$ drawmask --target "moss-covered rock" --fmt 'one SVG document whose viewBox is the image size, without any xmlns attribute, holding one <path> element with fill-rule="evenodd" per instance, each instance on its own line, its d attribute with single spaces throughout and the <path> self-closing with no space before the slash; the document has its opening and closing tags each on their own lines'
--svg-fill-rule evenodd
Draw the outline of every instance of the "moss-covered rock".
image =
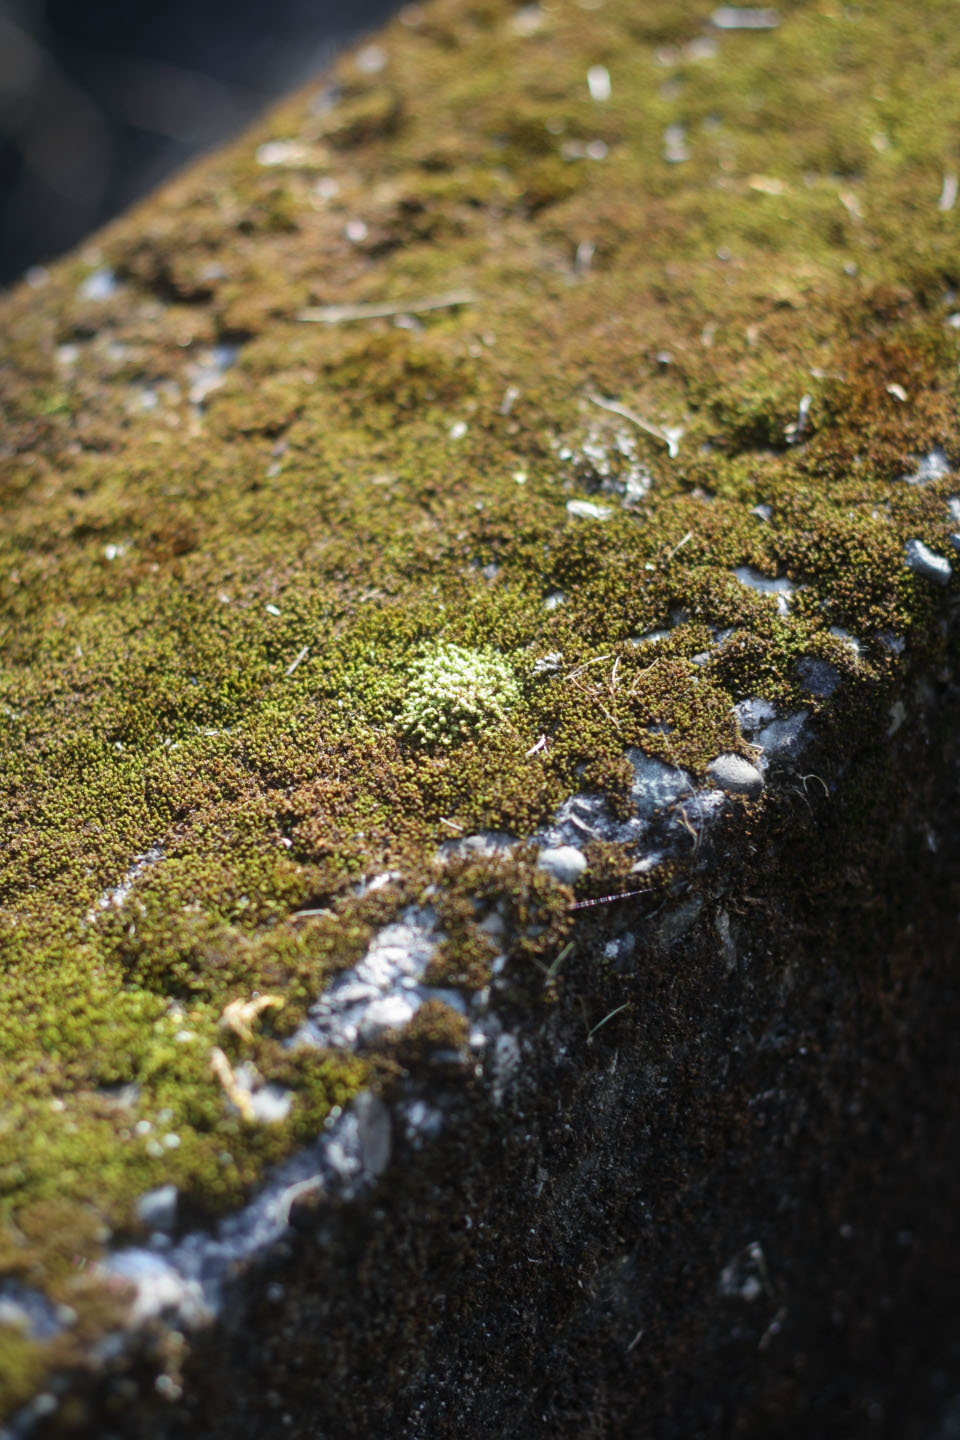
<svg viewBox="0 0 960 1440">
<path fill-rule="evenodd" d="M 454 1436 L 453 1395 L 477 1396 L 471 1435 L 670 1433 L 687 1357 L 721 1352 L 722 1320 L 689 1304 L 677 1258 L 615 1240 L 618 1225 L 654 1223 L 571 1179 L 538 1282 L 516 1279 L 517 1303 L 556 1309 L 477 1381 L 438 1317 L 408 1312 L 436 1295 L 444 1263 L 466 1288 L 491 1255 L 459 1231 L 469 1213 L 524 1266 L 510 1222 L 536 1209 L 519 1180 L 514 1210 L 495 1198 L 529 1133 L 537 1167 L 549 1172 L 551 1085 L 584 1122 L 561 1165 L 596 1165 L 634 1196 L 708 1185 L 718 1146 L 742 1142 L 745 1165 L 782 1176 L 750 1119 L 755 1071 L 716 1109 L 694 1032 L 720 1064 L 726 1005 L 736 1034 L 764 1025 L 799 986 L 789 1046 L 840 1060 L 861 1029 L 816 1027 L 820 1003 L 854 1004 L 861 975 L 879 1053 L 915 999 L 933 1050 L 951 1011 L 927 1003 L 947 971 L 918 964 L 918 979 L 882 980 L 865 959 L 904 919 L 922 875 L 906 837 L 946 819 L 951 801 L 955 583 L 950 563 L 960 545 L 956 187 L 960 37 L 951 0 L 855 7 L 793 0 L 760 29 L 689 2 L 437 0 L 405 10 L 366 56 L 289 105 L 2 303 L 0 583 L 0 1114 L 0 1400 L 26 1423 L 127 1433 L 271 1434 L 265 1415 L 292 1415 L 285 1433 L 365 1433 Z M 301 1237 L 294 1269 L 330 1291 L 326 1312 L 287 1276 L 275 1320 L 262 1273 L 234 1303 L 271 1357 L 250 1358 L 250 1328 L 182 1338 L 218 1308 L 245 1246 L 193 1274 L 184 1256 L 272 1193 L 287 1198 L 263 1220 L 274 1263 L 292 1205 Z M 592 1350 L 565 1397 L 559 1375 L 589 1314 L 571 1288 L 589 1253 L 613 1330 L 615 1262 L 662 1279 L 655 1385 Z M 633 1123 L 658 1094 L 674 1119 L 615 1165 L 595 1086 L 623 1053 L 646 1081 L 608 1083 Z M 820 1204 L 802 1116 L 776 1130 L 797 1167 L 796 1206 Z M 336 1171 L 346 1209 L 333 1220 L 307 1182 L 331 1163 L 318 1133 L 360 1157 Z M 663 1233 L 710 1254 L 734 1240 L 729 1214 L 698 1235 L 665 1218 Z M 778 1293 L 748 1252 L 716 1294 Z M 540 1366 L 554 1378 L 538 1433 L 518 1398 Z M 484 1281 L 456 1324 L 496 1328 L 494 1296 Z M 149 1249 L 151 1197 L 174 1186 L 177 1216 Z M 574 892 L 538 857 L 565 847 L 582 856 Z M 245 1394 L 246 1429 L 223 1396 L 258 1376 L 265 1412 Z M 788 1321 L 782 1296 L 759 1337 L 764 1355 Z M 678 995 L 699 1020 L 665 1046 Z M 274 1353 L 291 1326 L 304 1328 L 307 1359 Z M 573 1242 L 587 1205 L 597 1206 L 597 1245 Z M 843 1131 L 821 1115 L 812 1129 L 828 1151 Z M 224 1392 L 202 1378 L 219 1343 Z M 753 1418 L 783 1409 L 772 1380 Z M 425 1398 L 434 1365 L 447 1366 L 433 1409 Z M 380 1383 L 357 1380 L 381 1345 Z M 737 980 L 761 953 L 754 991 Z M 333 1235 L 341 1270 L 315 1237 Z M 838 1114 L 843 1084 L 822 1081 Z"/>
</svg>

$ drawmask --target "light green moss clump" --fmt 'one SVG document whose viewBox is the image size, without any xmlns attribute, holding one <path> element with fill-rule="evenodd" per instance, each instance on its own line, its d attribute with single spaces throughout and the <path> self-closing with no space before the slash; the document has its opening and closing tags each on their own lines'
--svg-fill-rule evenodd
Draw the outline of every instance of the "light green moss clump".
<svg viewBox="0 0 960 1440">
<path fill-rule="evenodd" d="M 449 643 L 441 643 L 413 664 L 413 674 L 399 718 L 400 729 L 411 739 L 426 746 L 451 746 L 472 735 L 481 735 L 506 719 L 508 713 L 520 698 L 519 688 L 508 663 L 494 651 L 471 649 Z"/>
</svg>

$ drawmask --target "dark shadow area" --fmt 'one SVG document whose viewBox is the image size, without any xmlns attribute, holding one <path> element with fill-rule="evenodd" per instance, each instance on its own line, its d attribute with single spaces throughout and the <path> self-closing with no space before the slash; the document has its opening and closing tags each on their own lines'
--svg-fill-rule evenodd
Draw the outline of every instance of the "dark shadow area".
<svg viewBox="0 0 960 1440">
<path fill-rule="evenodd" d="M 399 8 L 392 0 L 201 0 L 0 0 L 0 285 L 10 284 L 30 266 L 61 254 L 197 155 L 236 134 L 269 104 L 319 72 L 339 50 Z"/>
</svg>

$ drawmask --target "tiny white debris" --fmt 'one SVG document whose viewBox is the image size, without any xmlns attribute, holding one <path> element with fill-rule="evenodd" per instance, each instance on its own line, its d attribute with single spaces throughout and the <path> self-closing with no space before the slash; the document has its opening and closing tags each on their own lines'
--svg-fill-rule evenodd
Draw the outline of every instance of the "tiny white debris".
<svg viewBox="0 0 960 1440">
<path fill-rule="evenodd" d="M 758 8 L 731 6 L 720 6 L 712 13 L 711 21 L 715 28 L 723 30 L 745 29 L 750 30 L 767 30 L 775 28 L 779 25 L 779 14 L 771 8 Z"/>
<path fill-rule="evenodd" d="M 942 189 L 938 202 L 938 210 L 943 213 L 948 212 L 955 207 L 958 196 L 958 177 L 956 173 L 948 172 L 943 175 Z"/>
<path fill-rule="evenodd" d="M 572 500 L 567 502 L 566 508 L 569 514 L 576 517 L 586 519 L 595 519 L 601 521 L 609 519 L 613 512 L 610 507 L 599 505 L 588 501 Z"/>
<path fill-rule="evenodd" d="M 327 175 L 317 179 L 313 187 L 313 194 L 322 201 L 330 201 L 340 193 L 340 183 L 334 177 Z"/>
<path fill-rule="evenodd" d="M 80 351 L 77 345 L 68 343 L 59 345 L 56 350 L 56 359 L 59 364 L 66 366 L 73 366 L 78 360 Z"/>
<path fill-rule="evenodd" d="M 564 592 L 557 590 L 548 593 L 544 600 L 543 605 L 544 609 L 551 611 L 566 603 L 566 596 Z"/>
<path fill-rule="evenodd" d="M 910 539 L 905 546 L 907 567 L 914 573 L 939 585 L 946 586 L 951 579 L 952 568 L 948 559 L 933 552 L 920 539 Z"/>
<path fill-rule="evenodd" d="M 765 787 L 763 777 L 757 768 L 742 757 L 732 753 L 727 753 L 720 756 L 708 765 L 707 772 L 712 781 L 721 789 L 728 793 L 744 795 L 749 798 L 757 798 Z"/>
<path fill-rule="evenodd" d="M 385 68 L 387 61 L 387 54 L 382 46 L 375 44 L 369 44 L 362 47 L 355 56 L 355 66 L 361 73 L 369 75 L 377 74 Z"/>
<path fill-rule="evenodd" d="M 49 270 L 45 267 L 40 265 L 36 265 L 31 267 L 26 271 L 25 278 L 27 284 L 34 289 L 39 289 L 46 285 L 49 281 Z"/>
<path fill-rule="evenodd" d="M 590 67 L 587 73 L 587 83 L 590 95 L 595 102 L 602 103 L 608 101 L 611 97 L 612 90 L 609 72 L 605 66 L 598 64 Z"/>
<path fill-rule="evenodd" d="M 577 274 L 585 274 L 590 270 L 595 252 L 595 244 L 589 240 L 583 240 L 578 243 L 574 260 L 574 268 Z"/>
<path fill-rule="evenodd" d="M 94 271 L 80 284 L 78 292 L 80 298 L 85 300 L 102 301 L 112 297 L 115 293 L 118 287 L 114 270 L 107 268 L 102 268 Z"/>
<path fill-rule="evenodd" d="M 468 432 L 468 423 L 462 420 L 458 420 L 451 425 L 448 432 L 449 438 L 453 441 L 458 441 L 464 438 Z"/>
<path fill-rule="evenodd" d="M 545 849 L 539 854 L 537 865 L 552 875 L 559 883 L 573 886 L 588 866 L 583 852 L 573 846 L 565 845 Z"/>
<path fill-rule="evenodd" d="M 257 148 L 256 157 L 258 164 L 265 167 L 286 166 L 300 164 L 309 157 L 309 150 L 300 141 L 280 139 L 263 143 Z"/>
<path fill-rule="evenodd" d="M 355 218 L 348 221 L 344 228 L 344 233 L 347 239 L 353 244 L 362 244 L 367 238 L 369 233 L 369 229 L 365 221 L 359 218 Z"/>
<path fill-rule="evenodd" d="M 886 392 L 903 404 L 908 400 L 908 393 L 900 383 L 893 382 L 886 385 Z"/>
</svg>

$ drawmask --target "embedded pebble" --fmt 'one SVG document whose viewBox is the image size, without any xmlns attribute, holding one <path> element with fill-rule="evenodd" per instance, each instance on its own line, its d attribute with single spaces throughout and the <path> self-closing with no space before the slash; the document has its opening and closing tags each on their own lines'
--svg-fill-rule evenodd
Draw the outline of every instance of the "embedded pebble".
<svg viewBox="0 0 960 1440">
<path fill-rule="evenodd" d="M 733 708 L 742 733 L 749 734 L 776 719 L 776 709 L 772 702 L 762 697 L 749 697 L 737 703 Z"/>
<path fill-rule="evenodd" d="M 538 866 L 552 875 L 559 883 L 573 886 L 587 867 L 586 858 L 580 850 L 572 846 L 567 845 L 545 849 L 538 856 Z"/>
<path fill-rule="evenodd" d="M 907 542 L 905 549 L 908 568 L 914 573 L 939 585 L 946 586 L 950 581 L 952 570 L 949 560 L 933 552 L 920 539 L 913 539 Z"/>
<path fill-rule="evenodd" d="M 649 817 L 658 809 L 672 804 L 694 789 L 690 775 L 682 769 L 669 765 L 634 748 L 629 748 L 625 754 L 633 767 L 635 776 L 631 791 L 631 796 L 641 817 Z"/>
<path fill-rule="evenodd" d="M 707 772 L 710 777 L 720 788 L 728 793 L 745 795 L 750 798 L 755 798 L 760 795 L 764 787 L 763 777 L 754 765 L 738 755 L 728 753 L 720 756 L 708 765 Z"/>
<path fill-rule="evenodd" d="M 796 587 L 788 578 L 773 578 L 766 576 L 752 566 L 739 566 L 733 572 L 740 583 L 761 593 L 775 594 L 778 612 L 783 615 L 789 614 L 790 598 Z"/>
<path fill-rule="evenodd" d="M 798 660 L 796 668 L 798 677 L 804 689 L 817 698 L 827 698 L 833 695 L 841 684 L 841 676 L 835 667 L 828 662 L 813 656 L 803 656 Z"/>
<path fill-rule="evenodd" d="M 911 474 L 903 477 L 906 483 L 914 485 L 925 485 L 950 473 L 950 466 L 945 453 L 942 448 L 936 447 L 918 461 L 916 470 Z"/>
<path fill-rule="evenodd" d="M 776 28 L 779 24 L 779 15 L 774 9 L 732 6 L 720 6 L 713 13 L 711 19 L 713 27 L 724 30 L 746 29 L 751 30 L 766 30 Z"/>
<path fill-rule="evenodd" d="M 149 1231 L 170 1234 L 175 1227 L 178 1201 L 178 1190 L 174 1184 L 165 1184 L 147 1192 L 140 1196 L 135 1207 L 137 1217 Z"/>
<path fill-rule="evenodd" d="M 807 711 L 799 711 L 793 715 L 780 720 L 775 720 L 760 731 L 757 735 L 754 743 L 762 749 L 766 758 L 773 756 L 786 760 L 795 758 L 806 741 Z"/>
<path fill-rule="evenodd" d="M 613 512 L 610 507 L 600 505 L 587 501 L 572 500 L 567 502 L 566 509 L 570 515 L 584 519 L 594 519 L 602 521 L 609 519 Z"/>
</svg>

